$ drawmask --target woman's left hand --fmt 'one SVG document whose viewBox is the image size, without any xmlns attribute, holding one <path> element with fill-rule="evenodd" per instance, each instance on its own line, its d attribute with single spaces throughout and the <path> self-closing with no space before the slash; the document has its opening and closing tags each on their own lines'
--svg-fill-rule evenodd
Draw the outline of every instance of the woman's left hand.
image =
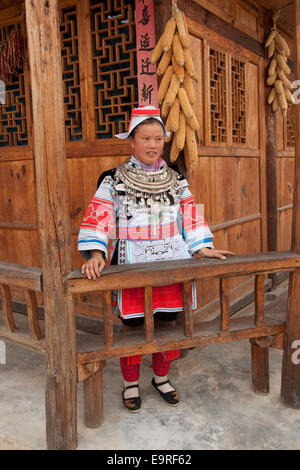
<svg viewBox="0 0 300 470">
<path fill-rule="evenodd" d="M 205 247 L 197 251 L 194 256 L 197 257 L 205 257 L 218 258 L 223 260 L 227 258 L 226 257 L 225 255 L 234 255 L 235 253 L 230 251 L 224 250 L 211 249 L 206 247 Z"/>
</svg>

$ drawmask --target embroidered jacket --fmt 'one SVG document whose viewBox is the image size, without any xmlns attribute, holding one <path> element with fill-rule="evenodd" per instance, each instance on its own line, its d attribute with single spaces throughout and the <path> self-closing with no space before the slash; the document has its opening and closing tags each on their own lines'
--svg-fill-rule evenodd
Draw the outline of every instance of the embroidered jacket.
<svg viewBox="0 0 300 470">
<path fill-rule="evenodd" d="M 191 193 L 187 181 L 182 175 L 179 179 L 180 189 L 180 201 L 177 205 L 172 201 L 165 205 L 161 205 L 158 212 L 152 211 L 148 208 L 137 203 L 133 205 L 123 205 L 125 188 L 123 183 L 114 184 L 114 169 L 102 175 L 99 180 L 99 185 L 83 219 L 79 232 L 78 249 L 84 257 L 90 258 L 90 250 L 101 250 L 108 259 L 118 264 L 130 264 L 135 263 L 189 258 L 202 247 L 213 247 L 212 240 L 213 236 Z M 170 286 L 153 287 L 153 311 L 182 311 L 182 297 L 180 284 Z M 143 289 L 126 289 L 117 293 L 119 314 L 127 318 L 143 316 Z M 140 166 L 139 162 L 132 155 L 130 163 L 135 166 Z M 193 308 L 197 307 L 194 287 L 192 293 Z M 112 253 L 108 253 L 109 239 L 113 239 L 112 248 Z"/>
</svg>

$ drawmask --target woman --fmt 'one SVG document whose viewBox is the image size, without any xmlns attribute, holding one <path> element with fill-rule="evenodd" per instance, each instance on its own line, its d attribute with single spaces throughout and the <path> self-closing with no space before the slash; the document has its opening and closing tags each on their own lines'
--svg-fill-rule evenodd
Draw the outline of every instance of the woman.
<svg viewBox="0 0 300 470">
<path fill-rule="evenodd" d="M 125 264 L 190 258 L 196 253 L 202 256 L 224 259 L 226 254 L 233 254 L 228 251 L 214 249 L 212 241 L 213 236 L 202 216 L 198 211 L 185 178 L 173 169 L 169 168 L 162 158 L 164 139 L 168 134 L 161 119 L 159 110 L 151 106 L 136 108 L 132 111 L 128 132 L 115 136 L 122 139 L 129 138 L 132 151 L 131 159 L 113 170 L 106 172 L 100 177 L 98 189 L 92 200 L 81 225 L 79 236 L 79 250 L 88 259 L 82 266 L 82 272 L 90 279 L 98 279 L 105 265 L 105 259 L 109 258 L 107 241 L 115 235 L 111 264 Z M 179 404 L 179 396 L 167 377 L 171 361 L 179 356 L 179 350 L 152 354 L 152 365 L 154 374 L 152 385 L 168 405 L 175 406 Z M 153 314 L 162 321 L 172 321 L 182 309 L 182 293 L 180 284 L 153 287 Z M 138 326 L 144 322 L 143 289 L 125 289 L 117 293 L 114 306 L 123 323 L 129 326 Z M 120 358 L 121 370 L 124 378 L 123 403 L 130 412 L 140 411 L 141 401 L 138 383 L 141 356 Z M 191 293 L 193 308 L 197 306 L 194 286 Z"/>
</svg>

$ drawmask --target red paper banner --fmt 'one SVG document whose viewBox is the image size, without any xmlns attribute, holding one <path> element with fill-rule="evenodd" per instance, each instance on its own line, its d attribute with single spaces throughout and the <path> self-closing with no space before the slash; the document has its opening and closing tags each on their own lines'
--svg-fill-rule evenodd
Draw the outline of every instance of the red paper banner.
<svg viewBox="0 0 300 470">
<path fill-rule="evenodd" d="M 155 33 L 154 10 L 153 0 L 135 0 L 136 16 L 136 33 L 137 55 L 138 90 L 139 98 L 139 106 L 146 106 L 150 105 L 158 107 L 157 96 L 158 87 L 157 84 L 156 65 L 151 64 L 150 60 L 155 44 Z"/>
</svg>

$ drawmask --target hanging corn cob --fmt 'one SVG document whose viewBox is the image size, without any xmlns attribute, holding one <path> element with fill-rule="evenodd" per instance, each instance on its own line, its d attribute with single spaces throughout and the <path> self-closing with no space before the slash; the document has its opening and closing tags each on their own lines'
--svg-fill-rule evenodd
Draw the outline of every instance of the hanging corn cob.
<svg viewBox="0 0 300 470">
<path fill-rule="evenodd" d="M 272 87 L 268 99 L 268 103 L 272 106 L 272 110 L 276 113 L 280 108 L 284 116 L 286 114 L 289 102 L 294 103 L 291 91 L 292 87 L 290 80 L 286 77 L 292 72 L 287 64 L 287 60 L 290 54 L 290 50 L 286 42 L 277 30 L 276 22 L 280 16 L 278 11 L 273 17 L 273 26 L 271 31 L 265 42 L 265 47 L 268 48 L 268 58 L 270 58 L 270 64 L 268 70 L 268 76 L 266 80 L 267 85 Z"/>
<path fill-rule="evenodd" d="M 162 34 L 153 52 L 151 59 L 152 64 L 158 63 L 157 73 L 161 78 L 157 99 L 161 107 L 161 111 L 162 117 L 166 119 L 166 129 L 170 132 L 170 136 L 165 140 L 171 143 L 170 160 L 175 161 L 178 157 L 180 151 L 184 149 L 185 162 L 187 166 L 197 160 L 197 142 L 195 132 L 200 127 L 192 107 L 196 100 L 196 95 L 193 82 L 198 80 L 189 46 L 190 42 L 188 30 L 184 13 L 177 8 L 176 1 L 173 0 L 172 16 L 168 21 Z"/>
</svg>

